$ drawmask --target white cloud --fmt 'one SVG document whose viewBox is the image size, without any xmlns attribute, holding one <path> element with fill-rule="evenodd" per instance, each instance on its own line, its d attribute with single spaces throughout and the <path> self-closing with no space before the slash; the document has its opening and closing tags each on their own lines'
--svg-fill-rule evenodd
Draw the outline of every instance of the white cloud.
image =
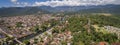
<svg viewBox="0 0 120 45">
<path fill-rule="evenodd" d="M 15 5 L 16 3 L 16 7 L 22 7 L 27 6 L 31 6 L 29 3 L 25 2 L 16 2 Z"/>
<path fill-rule="evenodd" d="M 50 0 L 43 2 L 39 2 L 37 1 L 33 3 L 27 2 L 18 2 L 18 0 L 12 0 L 10 1 L 17 5 L 26 6 L 44 6 L 42 5 L 55 7 L 58 6 L 75 6 L 86 5 L 84 6 L 91 5 L 100 5 L 113 4 L 120 4 L 120 1 L 118 0 Z M 28 1 L 29 1 L 30 0 L 28 0 Z"/>
<path fill-rule="evenodd" d="M 63 1 L 57 0 L 49 0 L 51 1 L 41 2 L 36 2 L 32 5 L 35 6 L 42 6 L 43 5 L 55 7 L 56 6 L 74 6 L 87 5 L 101 5 L 110 4 L 116 1 L 114 0 L 61 0 Z"/>
<path fill-rule="evenodd" d="M 18 1 L 16 0 L 11 0 L 11 2 L 15 3 L 16 2 Z"/>
</svg>

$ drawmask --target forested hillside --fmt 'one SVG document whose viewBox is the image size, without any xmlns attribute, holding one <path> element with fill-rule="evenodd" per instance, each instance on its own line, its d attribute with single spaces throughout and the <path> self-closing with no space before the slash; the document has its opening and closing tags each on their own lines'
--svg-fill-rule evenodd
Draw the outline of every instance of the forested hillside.
<svg viewBox="0 0 120 45">
<path fill-rule="evenodd" d="M 105 44 L 112 44 L 118 42 L 120 42 L 120 40 L 117 34 L 115 33 L 111 33 L 107 31 L 104 27 L 105 26 L 113 26 L 119 28 L 120 28 L 120 22 L 119 24 L 120 20 L 119 16 L 115 16 L 113 15 L 109 16 L 103 15 L 88 15 L 90 16 L 86 15 L 88 16 L 84 15 L 75 15 L 73 16 L 74 15 L 70 16 L 71 17 L 67 18 L 65 23 L 62 24 L 65 26 L 61 31 L 71 31 L 73 36 L 72 41 L 73 42 L 72 45 L 94 45 L 98 44 L 102 42 L 105 42 Z M 95 28 L 97 27 L 100 29 L 97 29 Z M 97 25 L 96 27 L 94 25 Z"/>
<path fill-rule="evenodd" d="M 23 15 L 36 14 L 43 14 L 50 13 L 48 14 L 54 13 L 58 13 L 56 14 L 62 13 L 63 14 L 64 13 L 69 15 L 70 14 L 80 14 L 85 13 L 83 14 L 90 13 L 107 13 L 116 14 L 120 14 L 119 11 L 120 13 L 120 5 L 99 5 L 97 6 L 63 6 L 53 7 L 47 6 L 43 6 L 29 7 L 9 7 L 7 8 L 3 7 L 5 8 L 0 8 L 0 16 L 10 16 L 19 15 Z"/>
</svg>

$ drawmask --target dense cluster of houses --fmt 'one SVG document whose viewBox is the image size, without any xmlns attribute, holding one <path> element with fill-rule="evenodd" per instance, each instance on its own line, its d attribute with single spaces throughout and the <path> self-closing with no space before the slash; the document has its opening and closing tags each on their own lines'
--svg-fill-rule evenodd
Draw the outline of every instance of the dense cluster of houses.
<svg viewBox="0 0 120 45">
<path fill-rule="evenodd" d="M 116 33 L 117 34 L 119 39 L 120 39 L 120 28 L 118 28 L 111 26 L 104 26 L 105 29 L 111 33 Z"/>
<path fill-rule="evenodd" d="M 6 17 L 1 18 L 0 20 L 3 20 L 4 22 L 5 23 L 1 25 L 5 25 L 4 26 L 0 26 L 0 29 L 1 27 L 3 31 L 7 32 L 7 33 L 12 35 L 14 37 L 19 38 L 24 36 L 29 35 L 33 33 L 30 29 L 37 25 L 39 25 L 39 26 L 46 21 L 47 21 L 53 18 L 51 15 L 50 15 L 44 14 L 46 15 L 32 15 L 20 16 Z M 22 23 L 18 25 L 20 25 L 23 27 L 16 27 L 17 25 L 17 23 Z M 2 35 L 4 34 L 1 34 L 0 37 L 4 37 Z M 4 27 L 4 29 L 2 28 Z M 5 29 L 5 27 L 6 27 L 6 28 Z M 7 28 L 9 29 L 6 29 Z"/>
<path fill-rule="evenodd" d="M 63 44 L 67 45 L 71 45 L 72 41 L 72 35 L 70 31 L 66 31 L 62 33 L 59 33 L 53 34 L 52 31 L 53 28 L 51 28 L 51 29 L 47 31 L 36 37 L 32 39 L 31 39 L 29 44 L 34 45 L 49 45 L 47 44 L 52 45 L 62 45 Z M 38 43 L 35 43 L 36 42 Z M 65 44 L 65 43 L 66 43 L 67 44 Z"/>
</svg>

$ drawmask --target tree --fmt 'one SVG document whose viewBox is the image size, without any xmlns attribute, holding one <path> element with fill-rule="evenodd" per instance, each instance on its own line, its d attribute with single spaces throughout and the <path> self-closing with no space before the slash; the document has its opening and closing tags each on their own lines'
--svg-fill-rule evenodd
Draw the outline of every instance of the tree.
<svg viewBox="0 0 120 45">
<path fill-rule="evenodd" d="M 23 22 L 16 22 L 16 27 L 24 27 L 22 26 Z"/>
</svg>

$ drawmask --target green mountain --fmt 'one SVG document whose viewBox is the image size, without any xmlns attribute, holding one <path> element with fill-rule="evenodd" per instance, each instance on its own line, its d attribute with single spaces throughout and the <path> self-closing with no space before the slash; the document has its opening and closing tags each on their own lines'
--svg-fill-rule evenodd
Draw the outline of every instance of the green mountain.
<svg viewBox="0 0 120 45">
<path fill-rule="evenodd" d="M 64 13 L 68 14 L 81 13 L 106 13 L 119 14 L 120 10 L 120 5 L 100 5 L 96 6 L 61 6 L 55 7 L 45 6 L 31 7 L 14 7 L 4 8 L 0 8 L 0 16 L 5 16 L 18 15 L 25 15 L 33 14 L 37 14 L 41 13 L 39 14 L 48 13 Z"/>
</svg>

